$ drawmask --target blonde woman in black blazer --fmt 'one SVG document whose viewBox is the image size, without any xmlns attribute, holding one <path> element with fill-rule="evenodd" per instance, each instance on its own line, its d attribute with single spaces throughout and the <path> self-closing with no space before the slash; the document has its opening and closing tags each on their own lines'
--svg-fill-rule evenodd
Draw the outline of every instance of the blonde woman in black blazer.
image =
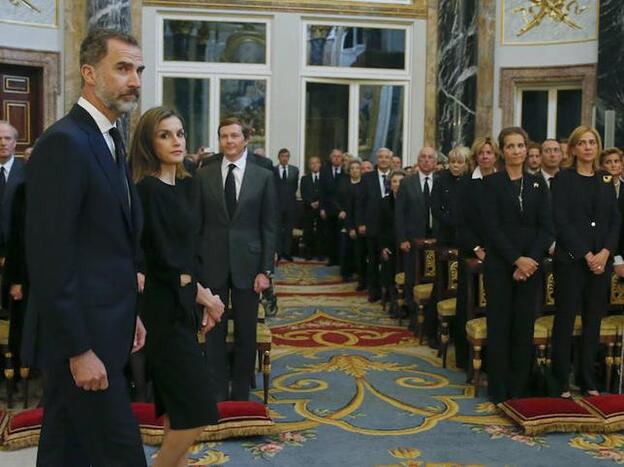
<svg viewBox="0 0 624 467">
<path fill-rule="evenodd" d="M 556 312 L 553 331 L 552 355 L 553 359 L 553 372 L 559 384 L 562 397 L 571 397 L 568 388 L 572 334 L 576 314 L 581 312 L 583 324 L 581 343 L 581 371 L 579 379 L 582 391 L 591 395 L 598 394 L 593 368 L 599 342 L 600 321 L 608 306 L 608 291 L 612 267 L 612 255 L 617 247 L 621 221 L 611 174 L 599 171 L 598 156 L 601 150 L 601 140 L 597 130 L 581 125 L 573 131 L 569 140 L 570 168 L 559 172 L 552 183 L 552 202 L 557 235 L 555 253 L 555 286 Z"/>
</svg>

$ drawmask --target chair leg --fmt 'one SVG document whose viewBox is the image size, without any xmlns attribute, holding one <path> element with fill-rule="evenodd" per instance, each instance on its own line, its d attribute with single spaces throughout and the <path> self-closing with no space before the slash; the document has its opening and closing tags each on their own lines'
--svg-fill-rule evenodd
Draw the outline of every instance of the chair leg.
<svg viewBox="0 0 624 467">
<path fill-rule="evenodd" d="M 481 346 L 476 344 L 473 348 L 473 357 L 472 364 L 474 373 L 473 382 L 475 397 L 477 397 L 479 393 L 480 379 L 480 372 L 482 363 L 481 356 Z"/>
<path fill-rule="evenodd" d="M 423 345 L 424 327 L 424 323 L 425 319 L 424 312 L 424 306 L 421 304 L 418 305 L 417 320 L 417 325 L 418 333 L 419 345 Z"/>
<path fill-rule="evenodd" d="M 262 372 L 262 368 L 263 356 L 262 349 L 259 345 L 257 350 L 258 356 L 258 373 L 260 373 Z"/>
<path fill-rule="evenodd" d="M 4 356 L 5 356 L 5 366 L 4 373 L 6 380 L 6 388 L 7 404 L 7 408 L 12 408 L 13 404 L 13 398 L 14 380 L 15 372 L 13 366 L 12 356 L 11 352 L 6 352 Z"/>
<path fill-rule="evenodd" d="M 270 351 L 268 350 L 264 352 L 262 365 L 263 377 L 264 404 L 266 405 L 268 402 L 268 398 L 270 379 L 271 368 Z"/>
<path fill-rule="evenodd" d="M 605 359 L 606 369 L 605 367 L 606 375 L 606 392 L 611 392 L 612 371 L 614 362 L 613 351 L 614 353 L 614 343 L 610 341 L 607 345 L 607 355 Z"/>
<path fill-rule="evenodd" d="M 445 368 L 447 367 L 447 354 L 449 338 L 449 323 L 446 318 L 441 318 L 441 329 L 440 344 L 440 348 L 442 360 L 442 367 Z"/>
<path fill-rule="evenodd" d="M 614 364 L 615 370 L 615 374 L 617 375 L 617 379 L 615 381 L 616 386 L 617 384 L 617 388 L 614 392 L 619 392 L 619 386 L 618 382 L 621 375 L 620 376 L 622 361 L 621 355 L 622 347 L 621 340 L 621 336 L 618 335 L 615 346 Z"/>
<path fill-rule="evenodd" d="M 24 391 L 24 396 L 23 407 L 25 410 L 28 406 L 29 398 L 29 383 L 30 369 L 26 367 L 21 367 L 20 370 L 20 377 L 23 383 Z"/>
</svg>

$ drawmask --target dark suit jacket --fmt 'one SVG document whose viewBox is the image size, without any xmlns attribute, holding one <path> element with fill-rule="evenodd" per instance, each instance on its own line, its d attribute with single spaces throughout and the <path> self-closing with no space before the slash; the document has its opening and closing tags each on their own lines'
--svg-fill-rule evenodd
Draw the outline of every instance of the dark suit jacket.
<svg viewBox="0 0 624 467">
<path fill-rule="evenodd" d="M 624 182 L 620 182 L 620 194 L 617 200 L 621 219 L 624 219 Z M 621 222 L 621 226 L 620 231 L 618 247 L 616 255 L 624 255 L 624 222 Z"/>
<path fill-rule="evenodd" d="M 320 172 L 321 194 L 321 208 L 325 210 L 328 216 L 337 216 L 340 211 L 343 210 L 340 204 L 341 199 L 340 198 L 339 188 L 343 180 L 347 178 L 343 169 L 334 180 L 333 175 L 333 169 L 330 164 L 322 167 Z"/>
<path fill-rule="evenodd" d="M 6 184 L 2 205 L 0 208 L 0 255 L 4 256 L 10 230 L 13 203 L 13 199 L 17 188 L 24 182 L 25 173 L 23 160 L 14 157 L 14 162 L 8 177 Z"/>
<path fill-rule="evenodd" d="M 299 182 L 299 170 L 296 166 L 288 165 L 287 176 L 286 181 L 282 180 L 280 174 L 281 166 L 277 165 L 273 169 L 275 176 L 275 183 L 280 210 L 283 211 L 291 212 L 296 210 L 296 194 Z"/>
<path fill-rule="evenodd" d="M 559 172 L 552 182 L 551 190 L 556 236 L 555 259 L 559 261 L 571 261 L 581 259 L 589 252 L 597 253 L 603 248 L 608 249 L 612 254 L 617 250 L 621 223 L 620 214 L 612 180 L 608 174 L 601 172 L 597 172 L 592 185 L 592 190 L 588 193 L 586 185 L 574 169 L 567 169 Z"/>
<path fill-rule="evenodd" d="M 254 280 L 258 273 L 273 270 L 277 233 L 277 200 L 272 172 L 267 171 L 248 160 L 245 169 L 235 215 L 230 219 L 225 202 L 223 180 L 221 170 L 222 155 L 212 156 L 211 162 L 197 172 L 197 211 L 199 222 L 199 257 L 202 273 L 200 277 L 205 287 L 220 288 L 226 284 L 230 273 L 235 287 L 241 289 L 252 289 Z"/>
<path fill-rule="evenodd" d="M 474 249 L 478 246 L 485 248 L 485 230 L 483 221 L 482 202 L 483 179 L 473 179 L 471 172 L 460 178 L 457 195 L 458 215 L 457 242 L 463 257 L 474 257 Z"/>
<path fill-rule="evenodd" d="M 395 204 L 395 226 L 397 241 L 399 244 L 405 241 L 410 241 L 426 237 L 426 218 L 427 214 L 425 204 L 424 196 L 420 182 L 419 174 L 416 173 L 403 179 L 398 192 Z"/>
<path fill-rule="evenodd" d="M 361 179 L 359 183 L 352 183 L 350 178 L 345 177 L 345 178 L 340 189 L 341 206 L 346 213 L 345 226 L 349 229 L 357 229 L 357 219 L 361 219 L 362 201 L 364 185 Z"/>
<path fill-rule="evenodd" d="M 125 365 L 132 345 L 135 326 L 137 287 L 136 262 L 139 235 L 142 225 L 141 205 L 133 185 L 128 178 L 132 209 L 128 207 L 127 193 L 111 153 L 94 120 L 81 106 L 74 105 L 69 114 L 50 127 L 40 138 L 29 161 L 26 182 L 26 203 L 29 208 L 26 214 L 26 255 L 31 284 L 25 334 L 36 338 L 36 357 L 43 366 L 66 363 L 68 358 L 92 349 L 108 368 L 120 368 Z"/>
<path fill-rule="evenodd" d="M 248 160 L 256 164 L 261 167 L 271 171 L 273 170 L 273 165 L 271 159 L 253 154 L 248 152 Z M 222 153 L 218 153 L 211 156 L 203 158 L 200 164 L 199 168 L 202 168 L 208 165 L 212 161 L 214 157 L 222 157 Z M 195 175 L 196 171 L 192 174 Z"/>
<path fill-rule="evenodd" d="M 376 169 L 372 172 L 367 173 L 362 176 L 361 208 L 358 213 L 356 220 L 357 225 L 365 225 L 367 236 L 375 237 L 380 235 L 381 215 L 381 209 L 382 201 L 384 197 L 381 192 L 379 181 L 379 174 Z M 390 172 L 388 172 L 387 183 L 390 184 Z"/>
<path fill-rule="evenodd" d="M 540 263 L 547 251 L 552 240 L 553 232 L 552 212 L 550 206 L 548 188 L 541 175 L 532 175 L 526 172 L 523 177 L 522 204 L 522 209 L 517 195 L 514 189 L 514 184 L 510 179 L 506 171 L 501 171 L 485 178 L 482 196 L 485 230 L 486 265 L 512 267 L 514 262 L 521 256 L 528 256 Z"/>
<path fill-rule="evenodd" d="M 436 237 L 439 245 L 455 245 L 456 241 L 456 232 L 458 221 L 457 193 L 460 178 L 453 176 L 449 170 L 443 170 L 436 178 L 431 195 L 431 210 L 433 218 L 435 219 L 438 227 L 438 232 Z"/>
<path fill-rule="evenodd" d="M 392 193 L 382 200 L 381 215 L 381 234 L 380 236 L 381 248 L 387 248 L 396 254 L 397 245 L 395 231 L 395 207 L 396 199 Z"/>
<path fill-rule="evenodd" d="M 312 179 L 312 174 L 308 174 L 301 177 L 300 188 L 301 195 L 304 205 L 304 209 L 309 210 L 313 209 L 309 206 L 313 202 L 320 201 L 322 193 L 321 184 L 320 173 L 318 181 L 315 185 Z"/>
<path fill-rule="evenodd" d="M 28 279 L 25 252 L 25 198 L 26 194 L 24 181 L 17 186 L 14 194 L 11 212 L 11 218 L 10 229 L 8 234 L 4 268 L 2 276 L 2 299 L 4 304 L 10 303 L 8 293 L 12 284 L 20 284 L 25 288 L 28 283 Z"/>
</svg>

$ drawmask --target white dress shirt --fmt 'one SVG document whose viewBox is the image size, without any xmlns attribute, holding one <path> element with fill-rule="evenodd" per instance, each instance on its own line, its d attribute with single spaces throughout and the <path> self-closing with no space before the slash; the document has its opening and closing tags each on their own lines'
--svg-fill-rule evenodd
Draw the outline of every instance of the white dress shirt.
<svg viewBox="0 0 624 467">
<path fill-rule="evenodd" d="M 15 156 L 13 154 L 4 164 L 0 164 L 0 167 L 3 167 L 5 171 L 4 175 L 5 179 L 5 182 L 8 181 L 11 169 L 12 168 L 14 164 L 14 160 Z"/>
<path fill-rule="evenodd" d="M 378 169 L 377 171 L 378 175 L 378 179 L 380 187 L 382 199 L 386 194 L 386 185 L 384 184 L 384 180 L 383 175 L 387 176 L 386 177 L 386 182 L 388 185 L 388 189 L 389 187 L 390 179 L 389 181 L 390 174 L 390 170 L 386 171 L 385 173 L 381 171 Z"/>
<path fill-rule="evenodd" d="M 425 180 L 428 176 L 429 191 L 431 195 L 432 192 L 433 186 L 433 172 L 427 175 L 426 175 L 419 171 L 418 173 L 419 175 L 420 180 L 421 188 L 424 194 Z"/>
<path fill-rule="evenodd" d="M 551 186 L 551 179 L 555 176 L 549 174 L 545 171 L 542 168 L 541 170 L 541 174 L 546 181 L 547 182 L 549 189 Z"/>
<path fill-rule="evenodd" d="M 99 111 L 96 107 L 83 97 L 81 96 L 78 101 L 77 104 L 87 111 L 89 114 L 95 121 L 104 138 L 105 141 L 114 159 L 115 159 L 115 145 L 112 137 L 109 132 L 111 128 L 116 127 L 116 122 L 111 124 L 110 120 Z"/>
<path fill-rule="evenodd" d="M 238 201 L 242 185 L 247 159 L 247 148 L 245 148 L 242 155 L 239 159 L 234 162 L 229 161 L 224 155 L 222 162 L 222 166 L 221 166 L 223 186 L 225 190 L 226 179 L 229 171 L 229 165 L 232 163 L 237 166 L 233 169 L 234 179 L 235 177 L 236 197 L 237 201 Z"/>
<path fill-rule="evenodd" d="M 286 166 L 280 165 L 280 178 L 284 178 L 284 175 L 287 179 L 288 177 L 288 167 Z"/>
</svg>

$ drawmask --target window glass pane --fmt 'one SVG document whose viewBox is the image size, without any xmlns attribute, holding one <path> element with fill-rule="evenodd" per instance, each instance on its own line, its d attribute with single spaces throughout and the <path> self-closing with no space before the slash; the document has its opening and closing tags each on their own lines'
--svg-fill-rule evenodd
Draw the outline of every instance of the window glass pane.
<svg viewBox="0 0 624 467">
<path fill-rule="evenodd" d="M 557 139 L 568 138 L 573 130 L 580 125 L 581 121 L 582 91 L 579 89 L 574 89 L 570 90 L 559 90 L 557 93 L 557 128 L 556 135 Z"/>
<path fill-rule="evenodd" d="M 522 93 L 522 120 L 521 125 L 527 132 L 531 141 L 541 142 L 545 140 L 547 136 L 548 118 L 548 91 L 544 90 L 524 90 Z"/>
<path fill-rule="evenodd" d="M 247 63 L 262 64 L 266 63 L 266 23 L 244 23 L 177 20 L 164 20 L 164 60 L 224 63 Z"/>
<path fill-rule="evenodd" d="M 329 153 L 334 147 L 347 151 L 348 140 L 349 85 L 328 83 L 307 83 L 306 90 L 305 150 L 306 172 L 308 159 L 313 156 L 319 156 L 323 162 L 328 160 Z"/>
<path fill-rule="evenodd" d="M 359 148 L 358 153 L 361 158 L 376 162 L 376 150 L 381 147 L 387 147 L 397 155 L 402 157 L 403 135 L 403 117 L 404 87 L 389 85 L 361 85 L 360 89 L 359 116 Z"/>
<path fill-rule="evenodd" d="M 265 110 L 266 88 L 266 80 L 221 79 L 220 84 L 220 118 L 224 118 L 228 116 L 236 116 L 245 122 L 248 126 L 252 128 L 254 133 L 249 144 L 249 150 L 252 151 L 258 147 L 265 148 Z"/>
<path fill-rule="evenodd" d="M 314 66 L 326 66 L 368 68 L 405 69 L 405 47 L 406 35 L 405 30 L 395 29 L 361 28 L 357 27 L 343 26 L 309 25 L 307 29 L 307 64 Z"/>
<path fill-rule="evenodd" d="M 163 105 L 169 107 L 173 108 L 183 117 L 187 140 L 187 150 L 194 153 L 201 146 L 207 146 L 210 140 L 209 135 L 210 83 L 209 79 L 184 78 L 172 77 L 165 77 L 163 80 Z"/>
</svg>

